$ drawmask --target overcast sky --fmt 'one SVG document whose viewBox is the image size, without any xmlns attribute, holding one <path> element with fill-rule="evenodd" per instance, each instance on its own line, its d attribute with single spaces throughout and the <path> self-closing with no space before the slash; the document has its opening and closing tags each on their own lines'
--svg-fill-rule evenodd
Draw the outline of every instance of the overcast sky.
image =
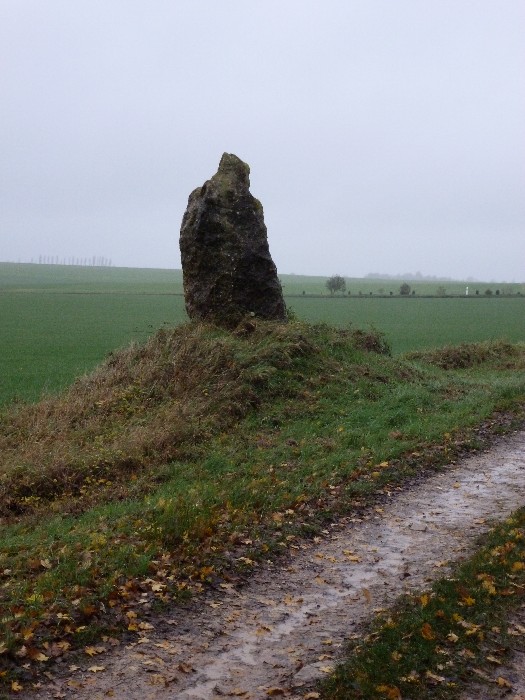
<svg viewBox="0 0 525 700">
<path fill-rule="evenodd" d="M 401 273 L 409 271 L 460 278 L 505 281 L 525 281 L 525 1 L 517 0 L 136 0 L 0 0 L 0 261 L 37 261 L 39 255 L 67 257 L 106 256 L 117 266 L 180 268 L 179 230 L 189 193 L 215 173 L 223 151 L 234 153 L 251 165 L 251 192 L 262 201 L 272 255 L 280 273 L 362 276 L 370 272 Z"/>
</svg>

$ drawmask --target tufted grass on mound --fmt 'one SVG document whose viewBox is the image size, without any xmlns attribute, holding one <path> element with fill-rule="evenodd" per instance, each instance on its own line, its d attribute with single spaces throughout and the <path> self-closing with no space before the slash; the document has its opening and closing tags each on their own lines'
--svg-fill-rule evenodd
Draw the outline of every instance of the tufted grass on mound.
<svg viewBox="0 0 525 700">
<path fill-rule="evenodd" d="M 69 390 L 35 404 L 5 410 L 0 428 L 1 473 L 0 478 L 0 515 L 7 517 L 33 509 L 40 504 L 63 500 L 79 509 L 85 500 L 89 505 L 114 498 L 116 490 L 123 497 L 130 479 L 139 480 L 148 469 L 178 458 L 183 458 L 205 439 L 228 428 L 264 401 L 293 388 L 274 382 L 276 372 L 283 376 L 288 368 L 297 368 L 315 355 L 315 347 L 298 326 L 262 324 L 243 334 L 242 328 L 233 334 L 202 325 L 187 325 L 169 330 L 160 330 L 143 346 L 132 345 L 126 350 L 112 354 L 96 371 L 76 381 Z M 153 474 L 149 471 L 146 480 L 151 481 Z"/>
<path fill-rule="evenodd" d="M 410 360 L 420 360 L 444 369 L 465 369 L 480 366 L 491 366 L 497 369 L 503 369 L 507 368 L 521 371 L 525 370 L 525 356 L 523 344 L 515 344 L 502 340 L 488 341 L 477 343 L 464 343 L 454 346 L 447 346 L 433 350 L 420 351 L 408 353 L 404 356 Z"/>
<path fill-rule="evenodd" d="M 476 374 L 449 372 L 425 363 L 391 358 L 380 334 L 293 322 L 284 324 L 248 321 L 230 333 L 208 325 L 191 324 L 159 332 L 146 343 L 111 355 L 94 373 L 78 380 L 68 391 L 34 405 L 4 410 L 0 423 L 0 620 L 0 678 L 25 684 L 57 657 L 103 635 L 139 634 L 147 611 L 199 592 L 209 582 L 216 584 L 249 572 L 260 558 L 286 549 L 294 538 L 318 531 L 326 520 L 359 508 L 375 493 L 390 489 L 425 469 L 455 458 L 467 447 L 481 444 L 484 434 L 512 424 L 512 416 L 520 416 L 525 395 L 525 377 L 511 368 L 523 363 L 523 348 L 510 347 L 504 370 L 476 366 Z"/>
</svg>

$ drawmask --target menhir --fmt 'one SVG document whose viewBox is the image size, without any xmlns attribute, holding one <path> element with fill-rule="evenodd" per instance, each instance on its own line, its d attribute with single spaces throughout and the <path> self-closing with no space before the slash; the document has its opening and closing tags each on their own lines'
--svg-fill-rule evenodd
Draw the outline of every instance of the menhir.
<svg viewBox="0 0 525 700">
<path fill-rule="evenodd" d="M 286 320 L 286 310 L 275 264 L 270 256 L 262 205 L 249 191 L 249 166 L 234 155 L 224 153 L 217 172 L 213 177 L 191 193 L 181 226 L 180 243 L 186 310 L 191 319 L 204 320 L 232 328 L 248 315 L 265 319 Z"/>
</svg>

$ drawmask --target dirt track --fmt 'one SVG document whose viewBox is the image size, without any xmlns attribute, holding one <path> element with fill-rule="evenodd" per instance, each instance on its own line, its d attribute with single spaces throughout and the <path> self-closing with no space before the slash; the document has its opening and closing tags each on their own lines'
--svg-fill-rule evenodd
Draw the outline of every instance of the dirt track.
<svg viewBox="0 0 525 700">
<path fill-rule="evenodd" d="M 307 686 L 332 670 L 342 644 L 373 611 L 389 604 L 405 590 L 422 587 L 447 571 L 447 563 L 466 557 L 477 535 L 489 527 L 491 519 L 501 519 L 525 502 L 525 433 L 521 431 L 484 454 L 475 455 L 403 492 L 392 494 L 390 502 L 361 518 L 347 518 L 332 526 L 317 542 L 297 543 L 285 567 L 269 563 L 256 567 L 251 582 L 238 590 L 227 584 L 219 595 L 203 597 L 198 609 L 176 610 L 160 618 L 148 619 L 152 626 L 137 643 L 116 647 L 91 659 L 83 667 L 69 670 L 67 661 L 57 668 L 54 679 L 37 691 L 18 697 L 37 698 L 125 698 L 130 700 L 238 697 L 254 700 L 275 695 L 291 698 L 303 698 Z M 515 668 L 498 669 L 498 676 L 506 673 L 512 686 L 511 698 L 525 697 L 525 662 L 517 655 Z M 472 690 L 469 700 L 501 697 L 497 691 Z"/>
</svg>

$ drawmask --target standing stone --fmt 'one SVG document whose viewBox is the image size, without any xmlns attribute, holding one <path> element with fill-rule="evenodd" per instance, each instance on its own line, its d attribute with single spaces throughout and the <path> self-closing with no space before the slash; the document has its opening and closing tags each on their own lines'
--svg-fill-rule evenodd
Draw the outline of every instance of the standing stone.
<svg viewBox="0 0 525 700">
<path fill-rule="evenodd" d="M 268 319 L 286 321 L 286 311 L 276 267 L 270 255 L 262 205 L 249 191 L 249 166 L 234 155 L 224 153 L 217 172 L 213 177 L 191 193 L 181 226 L 180 243 L 186 310 L 191 319 L 210 321 L 230 328 L 235 326 L 247 315 Z"/>
</svg>

